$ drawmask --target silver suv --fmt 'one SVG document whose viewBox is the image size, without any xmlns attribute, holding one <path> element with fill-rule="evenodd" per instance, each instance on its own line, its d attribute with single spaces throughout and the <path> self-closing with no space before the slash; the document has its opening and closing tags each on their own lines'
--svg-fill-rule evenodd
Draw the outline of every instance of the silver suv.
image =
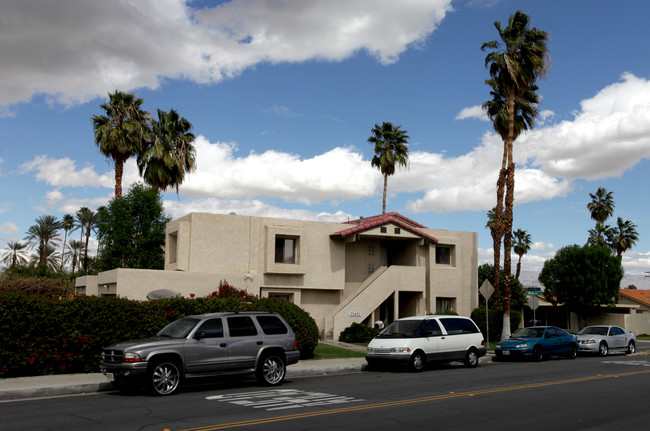
<svg viewBox="0 0 650 431">
<path fill-rule="evenodd" d="M 278 385 L 284 380 L 287 365 L 297 363 L 300 356 L 294 333 L 284 319 L 276 313 L 264 312 L 226 312 L 220 313 L 188 316 L 175 321 L 165 327 L 152 338 L 122 342 L 106 347 L 103 351 L 100 367 L 102 373 L 118 388 L 123 388 L 143 379 L 149 389 L 156 395 L 171 395 L 177 391 L 182 381 L 187 379 L 234 374 L 254 373 L 261 384 Z"/>
</svg>

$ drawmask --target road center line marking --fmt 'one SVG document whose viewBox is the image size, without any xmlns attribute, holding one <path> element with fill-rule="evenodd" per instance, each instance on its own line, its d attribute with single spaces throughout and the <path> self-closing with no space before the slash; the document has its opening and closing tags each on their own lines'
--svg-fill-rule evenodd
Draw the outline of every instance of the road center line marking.
<svg viewBox="0 0 650 431">
<path fill-rule="evenodd" d="M 209 431 L 248 426 L 259 425 L 276 422 L 308 418 L 312 417 L 382 408 L 457 398 L 468 397 L 518 390 L 527 389 L 606 379 L 612 379 L 650 373 L 650 370 L 645 370 L 622 373 L 590 376 L 577 378 L 544 382 L 526 384 L 496 388 L 477 390 L 457 393 L 453 392 L 432 396 L 364 405 L 359 405 L 333 409 L 311 412 L 300 413 L 289 415 L 258 419 L 187 429 L 182 431 Z"/>
</svg>

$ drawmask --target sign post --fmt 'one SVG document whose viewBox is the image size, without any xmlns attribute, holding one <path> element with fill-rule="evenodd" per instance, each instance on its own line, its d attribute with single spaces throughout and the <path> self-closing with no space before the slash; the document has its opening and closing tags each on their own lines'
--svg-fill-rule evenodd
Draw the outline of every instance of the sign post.
<svg viewBox="0 0 650 431">
<path fill-rule="evenodd" d="M 486 278 L 479 289 L 480 293 L 484 296 L 485 300 L 486 310 L 486 343 L 489 344 L 489 321 L 488 304 L 490 296 L 493 294 L 495 289 Z"/>
<path fill-rule="evenodd" d="M 526 295 L 529 296 L 528 303 L 529 308 L 533 309 L 533 326 L 536 326 L 536 310 L 539 306 L 539 301 L 538 297 L 541 293 L 541 287 L 527 287 L 526 290 Z"/>
</svg>

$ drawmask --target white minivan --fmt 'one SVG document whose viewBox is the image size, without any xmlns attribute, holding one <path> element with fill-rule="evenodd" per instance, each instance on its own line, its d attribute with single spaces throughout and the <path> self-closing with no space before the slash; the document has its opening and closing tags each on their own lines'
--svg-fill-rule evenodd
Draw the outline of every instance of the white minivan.
<svg viewBox="0 0 650 431">
<path fill-rule="evenodd" d="M 480 358 L 486 354 L 485 342 L 482 334 L 476 324 L 469 317 L 446 315 L 427 315 L 402 318 L 393 322 L 372 339 L 368 346 L 366 357 L 369 367 L 385 364 L 406 365 L 413 371 L 421 371 L 427 363 L 437 361 L 442 362 L 463 361 L 467 367 L 477 367 Z"/>
</svg>

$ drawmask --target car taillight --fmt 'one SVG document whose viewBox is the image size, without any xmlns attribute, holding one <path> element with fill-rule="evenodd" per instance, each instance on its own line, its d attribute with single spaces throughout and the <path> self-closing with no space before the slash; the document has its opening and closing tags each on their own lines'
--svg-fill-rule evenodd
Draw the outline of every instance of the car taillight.
<svg viewBox="0 0 650 431">
<path fill-rule="evenodd" d="M 484 346 L 485 344 L 485 340 L 482 340 L 481 345 Z"/>
<path fill-rule="evenodd" d="M 294 347 L 293 345 L 294 350 L 297 350 L 297 340 L 298 339 L 294 338 Z"/>
</svg>

